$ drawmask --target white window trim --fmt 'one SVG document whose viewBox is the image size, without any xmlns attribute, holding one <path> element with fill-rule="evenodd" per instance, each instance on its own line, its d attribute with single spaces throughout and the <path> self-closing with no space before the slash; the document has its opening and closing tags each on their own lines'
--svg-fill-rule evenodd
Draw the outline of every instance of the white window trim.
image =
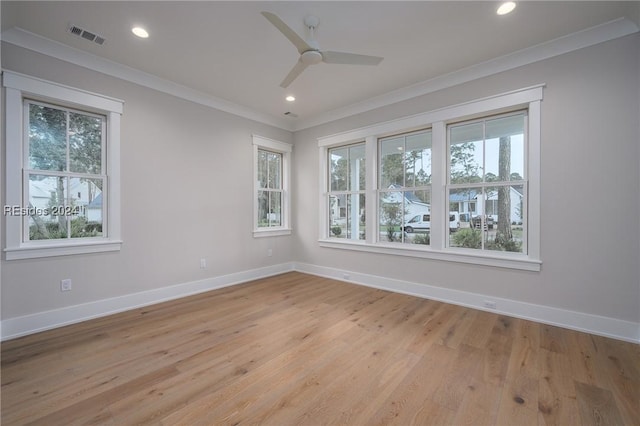
<svg viewBox="0 0 640 426">
<path fill-rule="evenodd" d="M 252 135 L 254 164 L 253 171 L 253 198 L 254 202 L 253 223 L 253 234 L 254 238 L 290 235 L 292 231 L 290 219 L 291 215 L 290 185 L 291 159 L 292 145 L 287 143 L 282 142 L 256 135 Z M 258 184 L 258 149 L 264 149 L 282 154 L 282 191 L 283 195 L 281 208 L 282 222 L 282 226 L 265 228 L 258 228 L 258 193 L 259 189 Z"/>
<path fill-rule="evenodd" d="M 540 271 L 542 262 L 540 256 L 540 104 L 543 98 L 544 83 L 534 86 L 394 120 L 324 137 L 318 138 L 320 179 L 319 188 L 319 246 L 325 247 L 456 262 L 533 271 Z M 528 178 L 528 254 L 484 251 L 446 247 L 445 227 L 433 227 L 430 246 L 414 246 L 377 242 L 377 223 L 368 223 L 364 241 L 330 239 L 326 224 L 328 220 L 327 201 L 327 184 L 328 180 L 327 157 L 329 148 L 365 141 L 367 154 L 366 213 L 367 218 L 377 217 L 376 171 L 378 167 L 377 139 L 386 136 L 431 127 L 432 131 L 432 205 L 444 205 L 446 198 L 446 125 L 452 122 L 512 111 L 518 109 L 527 109 L 529 123 L 527 160 Z M 434 209 L 431 219 L 433 224 L 443 222 L 445 217 Z"/>
<path fill-rule="evenodd" d="M 23 221 L 21 216 L 5 215 L 6 230 L 4 251 L 6 260 L 11 260 L 114 251 L 120 250 L 122 242 L 121 238 L 120 197 L 120 125 L 123 108 L 123 101 L 21 74 L 3 70 L 3 85 L 5 89 L 5 120 L 6 162 L 5 166 L 6 178 L 5 189 L 6 193 L 5 206 L 23 206 L 23 179 L 22 172 L 24 161 L 23 154 L 23 98 L 27 97 L 43 101 L 101 114 L 107 116 L 107 140 L 106 145 L 107 205 L 106 220 L 108 224 L 106 237 L 60 240 L 23 241 Z"/>
</svg>

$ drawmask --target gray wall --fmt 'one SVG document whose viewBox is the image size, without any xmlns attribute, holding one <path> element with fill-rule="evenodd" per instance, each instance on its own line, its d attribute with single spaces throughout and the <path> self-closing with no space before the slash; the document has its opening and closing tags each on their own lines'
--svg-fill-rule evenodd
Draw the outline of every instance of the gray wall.
<svg viewBox="0 0 640 426">
<path fill-rule="evenodd" d="M 640 323 L 639 243 L 640 239 L 639 139 L 640 36 L 636 34 L 423 96 L 356 116 L 295 133 L 296 162 L 294 166 L 295 183 L 294 196 L 296 260 L 310 264 L 476 293 Z M 542 107 L 541 172 L 541 272 L 526 272 L 439 261 L 366 253 L 318 247 L 318 194 L 318 155 L 317 138 L 393 119 L 534 85 L 546 82 Z"/>
<path fill-rule="evenodd" d="M 252 133 L 291 143 L 291 133 L 186 101 L 4 43 L 1 50 L 3 68 L 125 100 L 121 131 L 122 231 L 124 243 L 120 252 L 16 261 L 2 261 L 2 319 L 10 318 L 237 272 L 291 261 L 291 236 L 255 239 L 252 235 L 253 223 L 253 159 Z M 73 280 L 73 291 L 60 293 L 59 281 L 65 277 Z M 208 260 L 208 270 L 199 269 L 202 256 Z M 273 248 L 273 257 L 267 257 L 267 248 Z"/>
</svg>

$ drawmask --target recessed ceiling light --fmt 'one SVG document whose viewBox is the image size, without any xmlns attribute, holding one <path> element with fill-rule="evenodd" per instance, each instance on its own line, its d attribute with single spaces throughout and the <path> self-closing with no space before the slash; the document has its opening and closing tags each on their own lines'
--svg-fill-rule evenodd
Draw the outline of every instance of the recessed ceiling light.
<svg viewBox="0 0 640 426">
<path fill-rule="evenodd" d="M 148 38 L 149 36 L 148 32 L 143 28 L 141 27 L 133 27 L 131 31 L 133 32 L 133 34 L 141 38 Z"/>
<path fill-rule="evenodd" d="M 290 95 L 285 98 L 286 101 L 291 102 L 295 101 L 296 98 L 294 96 Z"/>
<path fill-rule="evenodd" d="M 496 12 L 499 15 L 505 15 L 511 12 L 515 9 L 517 3 L 513 2 L 509 1 L 510 2 L 504 2 L 504 3 L 500 5 Z"/>
</svg>

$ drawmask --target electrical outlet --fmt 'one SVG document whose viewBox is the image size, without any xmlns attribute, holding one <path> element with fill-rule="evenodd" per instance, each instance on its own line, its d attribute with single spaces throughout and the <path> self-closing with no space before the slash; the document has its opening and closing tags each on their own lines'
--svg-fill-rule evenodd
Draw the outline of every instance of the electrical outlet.
<svg viewBox="0 0 640 426">
<path fill-rule="evenodd" d="M 206 258 L 201 258 L 200 261 L 200 269 L 206 269 L 207 265 Z"/>
<path fill-rule="evenodd" d="M 348 280 L 350 279 L 350 275 L 346 273 L 343 273 L 343 278 L 344 280 Z"/>
<path fill-rule="evenodd" d="M 72 289 L 72 280 L 70 279 L 64 279 L 60 281 L 60 290 L 64 292 L 67 291 L 71 291 Z"/>
<path fill-rule="evenodd" d="M 273 252 L 271 248 L 270 247 L 267 251 L 267 256 L 270 257 L 273 255 Z"/>
<path fill-rule="evenodd" d="M 494 301 L 489 300 L 485 300 L 484 303 L 484 307 L 491 309 L 497 309 L 497 303 Z"/>
</svg>

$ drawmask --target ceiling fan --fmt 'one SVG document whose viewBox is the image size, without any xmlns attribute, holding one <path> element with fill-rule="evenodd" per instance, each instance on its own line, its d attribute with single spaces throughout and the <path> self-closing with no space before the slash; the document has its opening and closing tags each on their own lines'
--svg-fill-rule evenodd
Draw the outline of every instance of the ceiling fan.
<svg viewBox="0 0 640 426">
<path fill-rule="evenodd" d="M 322 62 L 330 64 L 373 65 L 377 65 L 384 59 L 380 57 L 333 51 L 321 51 L 319 45 L 314 36 L 315 29 L 319 23 L 318 17 L 312 16 L 307 16 L 304 20 L 305 25 L 309 28 L 309 39 L 306 41 L 295 32 L 275 14 L 268 12 L 262 12 L 263 16 L 294 44 L 300 54 L 300 58 L 279 86 L 284 88 L 288 87 L 309 65 L 313 65 Z"/>
</svg>

